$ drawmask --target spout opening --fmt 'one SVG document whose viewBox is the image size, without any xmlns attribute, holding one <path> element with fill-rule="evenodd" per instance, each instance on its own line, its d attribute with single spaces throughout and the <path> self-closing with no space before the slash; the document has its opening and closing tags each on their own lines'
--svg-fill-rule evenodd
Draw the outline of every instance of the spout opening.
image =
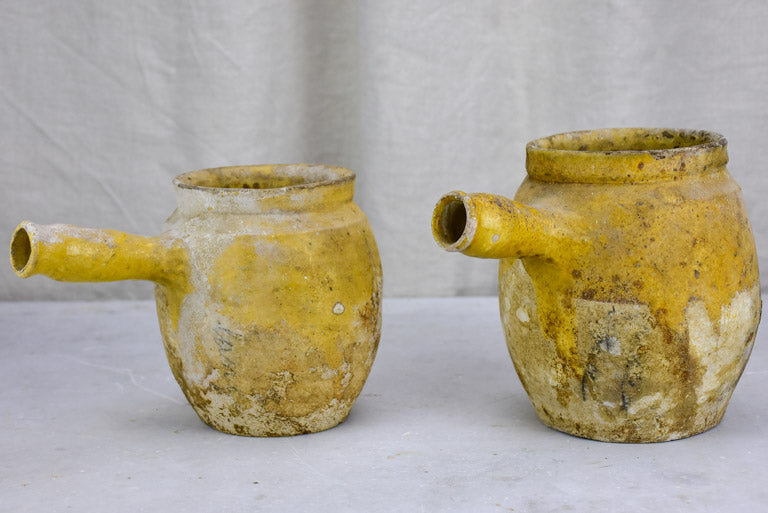
<svg viewBox="0 0 768 513">
<path fill-rule="evenodd" d="M 12 237 L 10 248 L 10 262 L 16 274 L 22 277 L 26 277 L 30 275 L 32 270 L 35 253 L 30 236 L 27 230 L 22 224 L 17 228 Z"/>
<path fill-rule="evenodd" d="M 443 241 L 448 244 L 453 244 L 459 240 L 465 229 L 467 220 L 466 209 L 461 201 L 453 200 L 448 203 L 443 211 L 440 222 L 440 235 Z"/>
<path fill-rule="evenodd" d="M 433 236 L 440 246 L 449 251 L 460 251 L 466 247 L 474 234 L 473 207 L 464 193 L 460 192 L 452 192 L 441 198 L 435 208 L 433 216 Z"/>
</svg>

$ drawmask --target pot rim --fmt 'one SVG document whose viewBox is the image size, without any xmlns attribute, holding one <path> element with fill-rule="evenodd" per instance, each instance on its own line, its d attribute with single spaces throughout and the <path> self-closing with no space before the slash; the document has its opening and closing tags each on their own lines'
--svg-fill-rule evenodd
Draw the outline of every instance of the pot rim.
<svg viewBox="0 0 768 513">
<path fill-rule="evenodd" d="M 723 167 L 728 162 L 726 138 L 719 133 L 703 130 L 660 128 L 612 128 L 566 132 L 536 139 L 526 145 L 526 166 L 529 176 L 540 181 L 570 183 L 627 183 L 677 180 L 685 176 L 712 172 Z"/>
<path fill-rule="evenodd" d="M 274 212 L 291 212 L 295 213 L 331 209 L 353 200 L 355 173 L 345 168 L 316 164 L 268 164 L 264 165 L 229 166 L 203 169 L 182 174 L 173 180 L 177 197 L 178 212 L 185 216 L 228 213 L 251 214 Z"/>
<path fill-rule="evenodd" d="M 339 185 L 354 181 L 356 176 L 354 172 L 346 168 L 321 164 L 302 164 L 271 164 L 226 166 L 201 169 L 180 174 L 173 179 L 173 183 L 177 188 L 194 190 L 223 192 L 235 191 L 239 194 L 245 193 L 258 196 L 270 196 L 325 186 Z M 224 185 L 220 186 L 202 184 L 206 178 L 210 180 L 225 180 L 229 179 L 235 182 L 235 178 L 244 178 L 249 174 L 253 174 L 252 178 L 259 177 L 269 179 L 298 180 L 294 183 L 264 187 Z"/>
</svg>

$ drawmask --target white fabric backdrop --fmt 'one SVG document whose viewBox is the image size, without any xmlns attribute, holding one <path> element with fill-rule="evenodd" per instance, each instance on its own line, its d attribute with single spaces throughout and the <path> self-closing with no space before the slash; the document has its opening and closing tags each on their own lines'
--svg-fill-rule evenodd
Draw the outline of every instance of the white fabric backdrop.
<svg viewBox="0 0 768 513">
<path fill-rule="evenodd" d="M 0 230 L 8 241 L 17 221 L 62 222 L 156 234 L 175 205 L 170 179 L 178 173 L 200 168 L 247 163 L 316 162 L 347 166 L 358 173 L 356 200 L 370 218 L 381 249 L 387 295 L 494 294 L 497 264 L 441 252 L 432 241 L 429 225 L 432 207 L 441 194 L 455 188 L 512 195 L 524 175 L 524 143 L 530 139 L 562 131 L 613 126 L 661 126 L 711 129 L 729 138 L 730 170 L 744 190 L 764 269 L 768 269 L 768 206 L 764 203 L 768 107 L 768 3 L 759 0 L 735 2 L 581 0 L 577 2 L 533 1 L 391 1 L 381 2 L 232 0 L 227 2 L 132 0 L 37 0 L 33 2 L 0 1 Z M 40 277 L 19 281 L 7 265 L 0 265 L 0 300 L 150 297 L 152 287 L 147 283 L 62 284 Z"/>
</svg>

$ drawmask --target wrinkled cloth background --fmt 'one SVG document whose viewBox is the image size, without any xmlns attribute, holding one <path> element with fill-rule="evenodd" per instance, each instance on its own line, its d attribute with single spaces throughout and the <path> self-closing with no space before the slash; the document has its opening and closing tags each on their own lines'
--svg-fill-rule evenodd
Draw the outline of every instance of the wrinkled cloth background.
<svg viewBox="0 0 768 513">
<path fill-rule="evenodd" d="M 524 144 L 531 139 L 563 131 L 618 126 L 651 126 L 710 129 L 729 139 L 730 171 L 743 188 L 764 270 L 768 269 L 768 207 L 765 200 L 768 143 L 768 3 L 761 1 L 495 1 L 391 1 L 381 2 L 270 0 L 192 1 L 37 0 L 33 2 L 0 1 L 0 233 L 6 245 L 18 221 L 61 222 L 155 235 L 175 206 L 172 177 L 188 170 L 236 164 L 314 162 L 346 166 L 358 172 L 356 201 L 368 215 L 380 247 L 387 296 L 495 294 L 497 264 L 439 251 L 430 234 L 431 211 L 440 194 L 455 189 L 512 195 L 524 176 Z M 5 262 L 0 267 L 0 300 L 127 298 L 149 298 L 153 287 L 149 283 L 63 284 L 39 277 L 19 281 Z"/>
</svg>

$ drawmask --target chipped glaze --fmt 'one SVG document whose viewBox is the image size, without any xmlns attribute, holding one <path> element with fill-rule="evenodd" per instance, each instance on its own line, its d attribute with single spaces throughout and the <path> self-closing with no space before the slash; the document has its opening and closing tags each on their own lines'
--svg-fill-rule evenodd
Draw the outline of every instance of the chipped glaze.
<svg viewBox="0 0 768 513">
<path fill-rule="evenodd" d="M 709 132 L 661 129 L 611 129 L 561 134 L 530 142 L 527 147 L 527 176 L 513 201 L 499 196 L 454 192 L 442 197 L 435 210 L 432 227 L 437 241 L 447 250 L 479 257 L 500 259 L 499 280 L 500 308 L 509 350 L 519 376 L 541 420 L 549 426 L 579 436 L 608 441 L 647 442 L 683 438 L 717 425 L 747 360 L 761 314 L 758 270 L 754 242 L 740 191 L 725 167 L 727 156 L 725 138 Z"/>
<path fill-rule="evenodd" d="M 11 247 L 11 263 L 20 277 L 43 274 L 62 281 L 105 281 L 140 278 L 156 282 L 155 295 L 160 326 L 170 366 L 187 399 L 204 422 L 221 431 L 248 436 L 281 436 L 321 431 L 345 420 L 370 371 L 377 350 L 381 325 L 381 267 L 377 247 L 366 217 L 353 202 L 354 173 L 341 168 L 301 165 L 212 168 L 181 175 L 175 181 L 179 205 L 166 224 L 166 232 L 157 237 L 143 237 L 114 231 L 24 222 L 16 230 Z"/>
</svg>

